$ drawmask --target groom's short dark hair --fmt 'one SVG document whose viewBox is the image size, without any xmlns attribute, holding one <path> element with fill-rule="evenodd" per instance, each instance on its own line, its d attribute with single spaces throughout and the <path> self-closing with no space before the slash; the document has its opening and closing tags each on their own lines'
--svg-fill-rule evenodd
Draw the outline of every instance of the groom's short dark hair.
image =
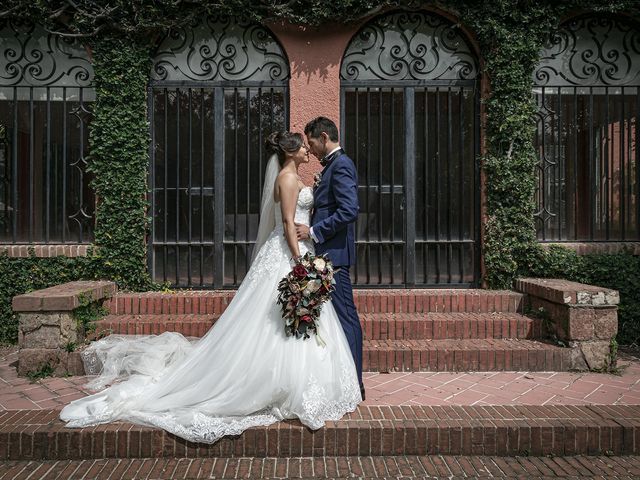
<svg viewBox="0 0 640 480">
<path fill-rule="evenodd" d="M 307 135 L 313 138 L 319 138 L 322 132 L 326 132 L 332 142 L 339 142 L 339 133 L 336 125 L 330 118 L 319 116 L 308 122 L 305 127 L 304 132 Z"/>
</svg>

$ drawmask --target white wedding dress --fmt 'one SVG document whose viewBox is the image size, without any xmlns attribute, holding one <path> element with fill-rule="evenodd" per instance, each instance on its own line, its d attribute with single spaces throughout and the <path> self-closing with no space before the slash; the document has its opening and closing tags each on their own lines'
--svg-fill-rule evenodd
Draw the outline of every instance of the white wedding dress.
<svg viewBox="0 0 640 480">
<path fill-rule="evenodd" d="M 268 425 L 284 419 L 297 418 L 313 430 L 322 427 L 326 420 L 336 420 L 355 409 L 361 399 L 357 374 L 349 346 L 336 313 L 330 301 L 323 306 L 319 322 L 319 331 L 324 344 L 313 336 L 306 340 L 286 336 L 280 308 L 276 303 L 278 282 L 291 270 L 289 249 L 284 237 L 280 209 L 275 208 L 275 227 L 257 254 L 243 282 L 226 310 L 203 338 L 191 343 L 179 334 L 170 332 L 157 336 L 110 336 L 91 344 L 84 356 L 102 366 L 102 374 L 92 384 L 99 387 L 120 380 L 101 392 L 73 401 L 62 410 L 60 417 L 70 427 L 81 427 L 114 421 L 124 421 L 160 427 L 190 441 L 212 443 L 226 435 L 236 435 L 250 427 Z M 299 192 L 295 217 L 296 222 L 309 225 L 314 193 L 309 186 Z M 314 249 L 310 240 L 300 243 L 301 254 Z"/>
</svg>

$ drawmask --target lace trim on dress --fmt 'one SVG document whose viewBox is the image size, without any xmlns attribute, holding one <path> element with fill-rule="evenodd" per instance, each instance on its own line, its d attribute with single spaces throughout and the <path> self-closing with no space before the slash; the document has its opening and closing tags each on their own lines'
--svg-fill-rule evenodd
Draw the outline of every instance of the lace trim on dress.
<svg viewBox="0 0 640 480">
<path fill-rule="evenodd" d="M 303 424 L 314 430 L 322 428 L 327 420 L 334 421 L 339 420 L 347 413 L 354 412 L 361 400 L 359 386 L 349 366 L 342 364 L 340 380 L 342 393 L 338 400 L 328 401 L 324 390 L 318 383 L 314 376 L 310 375 L 307 389 L 303 392 L 302 412 L 287 412 L 275 407 L 266 408 L 253 414 L 239 417 L 218 417 L 210 416 L 198 411 L 190 411 L 185 413 L 192 418 L 187 423 L 178 412 L 153 414 L 142 411 L 131 411 L 130 413 L 137 423 L 141 423 L 161 428 L 193 442 L 213 443 L 226 435 L 238 435 L 251 427 L 267 426 L 282 420 L 298 417 Z M 66 427 L 85 427 L 107 422 L 113 418 L 113 412 L 109 411 L 88 418 L 69 421 Z M 126 421 L 126 414 L 121 419 Z"/>
<path fill-rule="evenodd" d="M 348 366 L 343 364 L 341 371 L 341 376 L 340 380 L 342 388 L 342 394 L 340 399 L 332 402 L 327 402 L 324 390 L 318 383 L 313 376 L 310 377 L 308 389 L 303 393 L 303 406 L 304 412 L 300 417 L 301 421 L 306 425 L 313 429 L 318 429 L 324 426 L 325 422 L 328 420 L 336 421 L 343 417 L 345 413 L 353 412 L 362 400 L 358 382 L 354 380 L 351 371 Z"/>
<path fill-rule="evenodd" d="M 153 415 L 143 412 L 136 412 L 136 417 L 156 426 L 160 427 L 190 441 L 195 442 L 213 443 L 224 436 L 231 435 L 238 435 L 250 427 L 267 426 L 282 420 L 298 417 L 303 424 L 314 430 L 324 427 L 326 421 L 337 421 L 346 414 L 354 411 L 361 400 L 361 396 L 358 383 L 353 378 L 348 367 L 343 365 L 340 379 L 342 386 L 342 395 L 340 399 L 329 403 L 323 390 L 311 375 L 309 382 L 309 388 L 303 393 L 303 412 L 284 412 L 277 408 L 267 408 L 254 414 L 237 418 L 229 417 L 222 418 L 208 416 L 200 412 L 193 413 L 193 421 L 188 428 L 178 420 L 178 415 L 168 413 Z"/>
</svg>

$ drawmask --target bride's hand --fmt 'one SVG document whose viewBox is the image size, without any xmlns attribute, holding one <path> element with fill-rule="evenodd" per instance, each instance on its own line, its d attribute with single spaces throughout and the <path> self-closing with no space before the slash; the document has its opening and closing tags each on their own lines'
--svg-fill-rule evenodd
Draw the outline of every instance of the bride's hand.
<svg viewBox="0 0 640 480">
<path fill-rule="evenodd" d="M 301 256 L 294 256 L 289 259 L 290 266 L 293 268 L 294 266 L 300 262 L 303 257 Z"/>
</svg>

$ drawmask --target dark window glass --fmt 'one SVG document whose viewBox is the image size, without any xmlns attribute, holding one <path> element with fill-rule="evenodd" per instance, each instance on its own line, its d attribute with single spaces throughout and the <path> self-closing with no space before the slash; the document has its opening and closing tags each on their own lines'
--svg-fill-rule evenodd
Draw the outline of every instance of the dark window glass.
<svg viewBox="0 0 640 480">
<path fill-rule="evenodd" d="M 454 283 L 473 283 L 475 261 L 474 244 L 476 232 L 475 214 L 476 194 L 475 171 L 475 89 L 462 87 L 433 87 L 415 90 L 416 166 L 415 190 L 416 194 L 416 282 L 427 284 Z"/>
<path fill-rule="evenodd" d="M 225 17 L 207 17 L 192 32 L 189 27 L 173 30 L 161 43 L 155 57 L 151 76 L 152 90 L 152 223 L 151 266 L 154 279 L 178 286 L 215 287 L 234 287 L 240 284 L 248 270 L 257 232 L 264 171 L 268 160 L 263 148 L 265 138 L 273 131 L 287 129 L 288 62 L 276 40 L 262 27 L 242 20 Z M 221 45 L 235 48 L 236 55 L 231 58 Z"/>
<path fill-rule="evenodd" d="M 358 171 L 359 212 L 356 231 L 357 262 L 353 271 L 355 284 L 403 284 L 405 280 L 403 201 L 404 195 L 404 129 L 403 88 L 354 88 L 345 90 L 345 127 L 347 132 L 345 148 L 355 163 Z"/>
<path fill-rule="evenodd" d="M 536 199 L 537 205 L 536 221 L 538 238 L 542 241 L 619 241 L 640 239 L 640 206 L 638 202 L 639 177 L 638 122 L 640 111 L 640 29 L 635 25 L 610 16 L 579 17 L 568 22 L 548 42 L 534 76 L 534 94 L 538 108 L 535 145 L 539 159 Z"/>
<path fill-rule="evenodd" d="M 93 71 L 84 48 L 76 42 L 51 35 L 34 25 L 5 23 L 0 24 L 0 243 L 90 243 L 93 239 L 95 196 L 90 185 L 93 176 L 87 172 L 88 136 L 95 93 L 92 87 Z"/>
<path fill-rule="evenodd" d="M 225 207 L 224 211 L 225 275 L 225 285 L 238 285 L 248 270 L 258 227 L 264 173 L 266 169 L 268 158 L 263 149 L 264 140 L 273 131 L 284 130 L 287 122 L 285 116 L 285 97 L 283 88 L 237 88 L 225 90 Z"/>
<path fill-rule="evenodd" d="M 471 285 L 477 282 L 479 267 L 478 257 L 479 215 L 476 160 L 478 149 L 477 59 L 461 31 L 447 19 L 427 12 L 393 12 L 374 19 L 363 27 L 352 39 L 346 51 L 341 68 L 344 147 L 357 164 L 360 208 L 356 229 L 357 264 L 351 271 L 354 284 L 364 286 L 419 286 Z"/>
</svg>

